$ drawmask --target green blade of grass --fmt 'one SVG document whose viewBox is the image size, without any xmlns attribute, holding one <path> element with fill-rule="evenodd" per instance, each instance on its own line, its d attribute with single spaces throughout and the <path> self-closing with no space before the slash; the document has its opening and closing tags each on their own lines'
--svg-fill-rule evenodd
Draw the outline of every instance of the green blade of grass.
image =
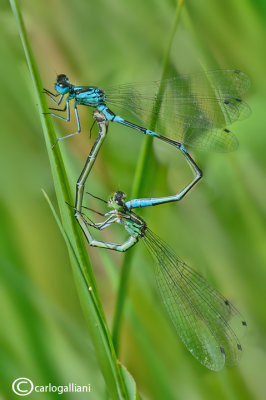
<svg viewBox="0 0 266 400">
<path fill-rule="evenodd" d="M 118 363 L 101 303 L 99 297 L 92 269 L 89 260 L 87 252 L 81 232 L 69 207 L 66 206 L 66 202 L 73 204 L 71 193 L 66 174 L 60 150 L 58 146 L 52 152 L 51 148 L 56 138 L 50 117 L 46 117 L 42 114 L 41 119 L 44 134 L 53 176 L 57 198 L 62 219 L 62 232 L 69 232 L 65 235 L 71 257 L 73 271 L 76 282 L 78 292 L 88 324 L 88 325 L 98 361 L 102 371 L 108 389 L 112 399 L 132 399 L 136 397 L 132 392 L 132 389 L 127 387 L 124 376 Z M 37 66 L 34 58 L 20 11 L 17 0 L 10 0 L 11 7 L 17 24 L 34 87 L 36 96 L 42 112 L 47 112 L 47 108 L 42 85 Z M 61 226 L 58 219 L 59 226 Z"/>
<path fill-rule="evenodd" d="M 94 316 L 89 312 L 87 307 L 88 303 L 95 301 L 92 288 L 88 284 L 88 283 L 83 275 L 83 271 L 75 252 L 70 239 L 64 229 L 47 194 L 43 191 L 45 197 L 50 207 L 59 228 L 68 248 L 76 268 L 74 269 L 75 277 L 78 286 L 84 287 L 84 289 L 80 295 L 83 301 L 82 304 L 85 316 L 89 322 L 89 326 L 98 318 L 100 321 L 100 316 Z M 136 385 L 131 375 L 127 371 L 125 367 L 116 359 L 116 364 L 123 379 L 123 385 L 126 385 L 127 393 L 122 394 L 122 398 L 137 399 Z M 97 310 L 96 304 L 94 304 L 93 310 Z M 103 341 L 103 345 L 107 345 L 105 341 Z M 129 394 L 129 397 L 123 397 L 127 394 Z M 99 333 L 101 336 L 101 331 L 99 328 Z M 105 350 L 108 351 L 108 348 Z M 102 350 L 104 351 L 104 347 Z"/>
<path fill-rule="evenodd" d="M 117 352 L 119 347 L 119 338 L 121 329 L 122 315 L 125 301 L 133 254 L 134 254 L 133 248 L 131 251 L 126 253 L 123 262 L 115 310 L 112 329 L 112 334 L 114 346 Z M 153 138 L 150 136 L 146 136 L 142 147 L 137 165 L 130 198 L 134 198 L 138 197 L 142 186 L 148 187 L 148 182 L 145 182 L 146 172 L 148 169 L 152 154 L 151 155 Z M 161 82 L 166 77 L 171 49 L 177 28 L 184 0 L 178 0 L 174 20 L 162 65 L 162 66 Z M 154 129 L 159 114 L 154 113 L 150 121 L 150 129 Z M 163 94 L 165 88 L 162 82 L 161 83 L 158 90 L 158 93 Z M 160 95 L 155 105 L 156 108 L 160 108 Z"/>
</svg>

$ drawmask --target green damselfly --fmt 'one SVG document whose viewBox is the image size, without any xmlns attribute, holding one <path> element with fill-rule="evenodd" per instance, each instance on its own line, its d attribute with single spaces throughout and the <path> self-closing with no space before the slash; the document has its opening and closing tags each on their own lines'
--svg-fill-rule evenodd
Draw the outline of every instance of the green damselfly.
<svg viewBox="0 0 266 400">
<path fill-rule="evenodd" d="M 143 242 L 155 261 L 154 267 L 157 284 L 163 302 L 177 333 L 187 348 L 196 359 L 207 368 L 216 371 L 222 369 L 224 365 L 234 365 L 238 363 L 242 351 L 242 347 L 236 333 L 235 328 L 240 330 L 248 325 L 241 315 L 228 299 L 224 297 L 215 289 L 199 274 L 182 261 L 168 245 L 158 236 L 149 229 L 145 221 L 130 209 L 125 201 L 125 194 L 118 190 L 107 202 L 102 199 L 112 210 L 104 214 L 97 213 L 106 217 L 105 221 L 98 223 L 93 222 L 83 211 L 76 211 L 76 216 L 90 245 L 122 252 L 126 251 L 139 241 Z M 91 231 L 92 227 L 101 230 L 105 229 L 115 223 L 121 224 L 129 234 L 128 239 L 121 244 L 101 241 L 94 238 Z"/>
</svg>

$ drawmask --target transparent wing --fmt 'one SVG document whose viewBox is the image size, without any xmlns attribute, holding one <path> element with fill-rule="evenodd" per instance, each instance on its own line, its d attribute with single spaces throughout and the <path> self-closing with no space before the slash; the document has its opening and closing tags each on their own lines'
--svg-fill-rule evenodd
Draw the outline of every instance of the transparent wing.
<svg viewBox="0 0 266 400">
<path fill-rule="evenodd" d="M 230 130 L 226 129 L 214 129 L 210 130 L 193 128 L 188 128 L 178 135 L 180 142 L 188 145 L 193 148 L 207 151 L 224 152 L 231 152 L 237 149 L 239 144 L 238 140 L 234 134 Z"/>
<path fill-rule="evenodd" d="M 223 136 L 223 128 L 238 120 L 246 118 L 250 113 L 249 107 L 240 97 L 250 86 L 249 78 L 242 72 L 235 70 L 219 70 L 203 73 L 179 76 L 163 80 L 146 83 L 125 84 L 105 91 L 106 97 L 106 102 L 114 112 L 122 117 L 133 118 L 135 122 L 155 130 L 159 133 L 175 140 L 182 141 L 186 144 L 210 150 L 229 151 L 235 149 L 228 147 L 227 135 Z M 209 130 L 215 132 L 203 140 L 204 133 Z M 222 140 L 226 142 L 221 150 L 221 144 Z M 194 136 L 200 136 L 195 143 Z M 159 92 L 161 83 L 163 91 Z M 156 126 L 153 122 L 155 120 L 154 115 L 156 119 Z M 220 136 L 216 133 L 221 130 Z M 212 141 L 212 145 L 207 144 Z"/>
<path fill-rule="evenodd" d="M 197 360 L 208 368 L 217 371 L 221 369 L 225 364 L 230 365 L 236 365 L 240 357 L 242 348 L 237 336 L 232 328 L 233 324 L 237 328 L 242 329 L 246 324 L 239 312 L 233 306 L 229 301 L 208 284 L 206 280 L 183 262 L 175 254 L 160 238 L 147 228 L 146 235 L 143 239 L 147 247 L 157 262 L 155 269 L 157 284 L 164 303 L 174 326 L 178 334 L 188 349 Z"/>
</svg>

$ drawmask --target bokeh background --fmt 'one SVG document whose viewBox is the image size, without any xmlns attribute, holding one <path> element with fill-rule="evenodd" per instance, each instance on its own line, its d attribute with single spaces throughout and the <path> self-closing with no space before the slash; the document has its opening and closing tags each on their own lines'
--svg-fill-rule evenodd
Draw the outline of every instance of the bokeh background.
<svg viewBox="0 0 266 400">
<path fill-rule="evenodd" d="M 200 69 L 235 68 L 245 71 L 251 77 L 252 85 L 247 99 L 252 109 L 252 116 L 247 120 L 235 124 L 232 129 L 240 141 L 239 150 L 233 154 L 213 154 L 194 151 L 193 155 L 204 172 L 204 180 L 180 203 L 145 210 L 142 214 L 150 227 L 172 246 L 177 254 L 202 274 L 240 309 L 248 322 L 247 334 L 242 339 L 243 356 L 238 368 L 227 368 L 217 374 L 201 366 L 186 350 L 171 327 L 160 302 L 153 276 L 152 261 L 141 243 L 135 251 L 123 324 L 119 358 L 132 374 L 143 399 L 265 399 L 265 337 L 266 323 L 265 302 L 266 262 L 265 227 L 266 198 L 265 171 L 266 158 L 265 111 L 265 36 L 266 6 L 263 0 L 186 0 L 171 49 L 170 67 L 178 73 L 189 73 Z M 1 189 L 0 316 L 0 399 L 12 399 L 11 384 L 16 377 L 25 376 L 39 384 L 92 383 L 91 399 L 104 399 L 105 385 L 95 357 L 77 295 L 65 243 L 40 189 L 44 188 L 55 205 L 56 199 L 40 121 L 39 110 L 14 19 L 7 0 L 2 0 L 0 18 L 1 83 L 0 100 L 1 115 L 0 176 Z M 52 91 L 56 73 L 66 73 L 74 84 L 109 86 L 126 82 L 160 79 L 162 62 L 168 43 L 176 7 L 175 0 L 122 0 L 76 1 L 64 0 L 36 2 L 25 0 L 20 4 L 44 86 Z M 142 134 L 113 124 L 88 182 L 90 192 L 107 199 L 110 193 L 118 189 L 130 193 L 135 170 L 143 140 Z M 154 143 L 150 170 L 141 194 L 147 196 L 174 192 L 191 178 L 191 173 L 184 160 L 159 143 Z M 107 318 L 111 326 L 117 288 L 117 273 L 123 261 L 123 255 L 88 248 Z M 90 140 L 91 110 L 84 107 L 81 111 L 82 134 L 60 144 L 74 196 L 75 184 L 96 134 L 95 130 Z M 75 120 L 68 124 L 54 120 L 58 137 L 75 130 Z M 118 240 L 123 237 L 121 230 L 115 229 L 103 234 L 105 239 Z M 64 398 L 90 398 L 85 395 L 63 394 Z M 41 398 L 52 398 L 53 394 L 43 394 Z M 98 202 L 93 202 L 95 208 L 100 209 Z"/>
</svg>

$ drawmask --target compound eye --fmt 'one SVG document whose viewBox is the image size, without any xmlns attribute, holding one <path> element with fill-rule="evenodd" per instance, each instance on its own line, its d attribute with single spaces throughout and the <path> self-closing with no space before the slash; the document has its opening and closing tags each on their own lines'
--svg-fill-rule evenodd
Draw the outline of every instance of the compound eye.
<svg viewBox="0 0 266 400">
<path fill-rule="evenodd" d="M 65 74 L 61 74 L 57 76 L 57 82 L 58 84 L 66 82 L 68 82 L 68 78 Z"/>
</svg>

